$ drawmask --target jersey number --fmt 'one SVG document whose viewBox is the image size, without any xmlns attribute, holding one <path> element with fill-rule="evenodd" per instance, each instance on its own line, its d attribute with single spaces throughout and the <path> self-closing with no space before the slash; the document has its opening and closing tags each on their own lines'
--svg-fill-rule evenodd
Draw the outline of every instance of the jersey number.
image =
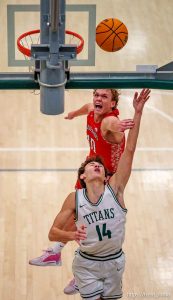
<svg viewBox="0 0 173 300">
<path fill-rule="evenodd" d="M 99 239 L 99 241 L 101 241 L 104 239 L 101 237 L 107 236 L 109 240 L 111 237 L 111 231 L 110 230 L 106 230 L 106 223 L 104 223 L 102 227 L 102 234 L 99 226 L 100 225 L 96 225 L 96 229 Z"/>
</svg>

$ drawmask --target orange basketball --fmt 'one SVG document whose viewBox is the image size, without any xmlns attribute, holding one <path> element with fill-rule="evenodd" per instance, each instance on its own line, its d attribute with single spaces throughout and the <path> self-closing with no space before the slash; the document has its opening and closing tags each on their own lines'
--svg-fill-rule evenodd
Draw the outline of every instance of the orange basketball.
<svg viewBox="0 0 173 300">
<path fill-rule="evenodd" d="M 114 52 L 119 50 L 123 48 L 127 42 L 128 38 L 128 31 L 126 27 L 123 22 L 117 19 L 113 18 L 109 18 L 100 22 L 96 28 L 96 41 L 99 47 L 104 50 L 110 52 Z"/>
</svg>

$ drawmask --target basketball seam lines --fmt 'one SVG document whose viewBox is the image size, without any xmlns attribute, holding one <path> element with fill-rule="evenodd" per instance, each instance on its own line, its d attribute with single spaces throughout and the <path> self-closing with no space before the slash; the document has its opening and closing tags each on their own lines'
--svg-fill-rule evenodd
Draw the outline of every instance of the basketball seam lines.
<svg viewBox="0 0 173 300">
<path fill-rule="evenodd" d="M 112 27 L 110 27 L 106 24 L 103 23 L 103 25 L 104 25 L 110 30 L 114 30 L 115 31 L 120 28 L 123 24 L 122 22 L 116 29 L 113 29 L 114 23 Z M 101 22 L 101 24 L 102 24 L 102 23 Z"/>
<path fill-rule="evenodd" d="M 120 40 L 123 45 L 125 44 L 123 43 L 122 39 L 118 36 L 119 32 L 118 34 L 114 32 L 113 32 L 99 45 L 101 46 L 105 43 L 107 39 L 109 39 L 112 34 L 115 34 L 113 41 L 113 48 L 111 49 L 114 49 L 114 41 L 116 37 Z M 121 31 L 121 33 L 122 33 L 122 32 Z"/>
<path fill-rule="evenodd" d="M 123 46 L 124 44 L 123 40 L 119 37 L 119 34 L 122 33 L 127 34 L 126 32 L 122 32 L 116 33 L 116 30 L 120 28 L 123 24 L 122 22 L 116 29 L 113 29 L 114 24 L 114 22 L 112 18 L 113 24 L 112 28 L 111 26 L 110 28 L 107 24 L 103 23 L 100 23 L 104 25 L 109 29 L 108 31 L 96 33 L 97 34 L 105 33 L 109 31 L 110 30 L 112 31 L 111 34 L 99 45 L 102 46 L 107 40 L 108 39 L 109 39 L 112 34 L 116 34 L 115 35 L 113 39 L 112 52 L 114 49 L 114 44 L 116 36 L 121 42 Z"/>
</svg>

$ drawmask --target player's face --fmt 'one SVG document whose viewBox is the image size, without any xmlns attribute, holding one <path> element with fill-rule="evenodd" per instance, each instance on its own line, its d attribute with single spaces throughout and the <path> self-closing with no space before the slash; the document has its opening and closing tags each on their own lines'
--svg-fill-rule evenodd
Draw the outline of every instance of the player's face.
<svg viewBox="0 0 173 300">
<path fill-rule="evenodd" d="M 112 93 L 110 89 L 97 89 L 93 97 L 94 111 L 96 114 L 103 115 L 112 111 L 112 109 L 115 105 L 115 101 L 112 100 Z"/>
<path fill-rule="evenodd" d="M 89 163 L 85 166 L 85 170 L 83 174 L 82 173 L 83 179 L 86 179 L 88 181 L 92 181 L 96 179 L 98 179 L 102 182 L 104 182 L 105 178 L 105 172 L 104 167 L 101 163 L 95 162 L 94 161 Z"/>
</svg>

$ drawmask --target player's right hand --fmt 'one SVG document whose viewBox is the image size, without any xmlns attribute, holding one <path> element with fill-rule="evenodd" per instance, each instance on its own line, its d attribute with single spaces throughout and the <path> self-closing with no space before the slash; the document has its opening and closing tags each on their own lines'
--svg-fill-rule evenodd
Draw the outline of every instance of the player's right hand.
<svg viewBox="0 0 173 300">
<path fill-rule="evenodd" d="M 74 112 L 69 112 L 67 116 L 64 117 L 64 119 L 66 119 L 71 120 L 75 117 Z"/>
<path fill-rule="evenodd" d="M 87 238 L 86 227 L 85 225 L 81 225 L 76 231 L 75 234 L 75 238 L 76 242 L 78 242 L 79 244 L 80 240 L 85 240 Z"/>
</svg>

